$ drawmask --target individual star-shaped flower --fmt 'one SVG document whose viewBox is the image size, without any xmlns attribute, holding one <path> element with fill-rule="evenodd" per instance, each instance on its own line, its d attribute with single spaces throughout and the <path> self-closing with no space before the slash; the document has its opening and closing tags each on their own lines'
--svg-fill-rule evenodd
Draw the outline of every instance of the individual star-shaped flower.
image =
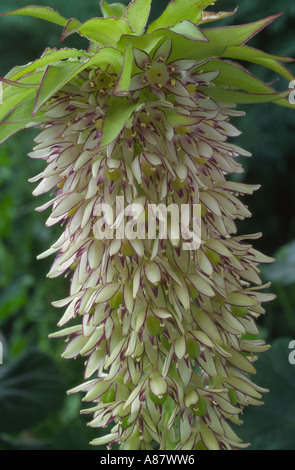
<svg viewBox="0 0 295 470">
<path fill-rule="evenodd" d="M 146 52 L 136 48 L 133 48 L 134 59 L 137 66 L 142 72 L 135 74 L 132 78 L 130 86 L 130 91 L 139 90 L 149 86 L 151 92 L 158 96 L 161 99 L 165 99 L 168 92 L 178 96 L 185 97 L 189 97 L 189 92 L 179 79 L 188 71 L 196 67 L 197 63 L 195 60 L 190 60 L 182 59 L 171 62 L 168 62 L 172 48 L 172 41 L 168 38 L 157 48 L 152 57 Z"/>
</svg>

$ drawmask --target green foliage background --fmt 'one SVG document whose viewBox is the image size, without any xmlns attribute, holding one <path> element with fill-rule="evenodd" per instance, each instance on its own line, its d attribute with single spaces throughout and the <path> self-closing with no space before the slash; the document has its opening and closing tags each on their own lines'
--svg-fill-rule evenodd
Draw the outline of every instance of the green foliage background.
<svg viewBox="0 0 295 470">
<path fill-rule="evenodd" d="M 46 229 L 44 225 L 48 213 L 35 213 L 35 208 L 43 203 L 42 198 L 35 199 L 32 195 L 33 186 L 27 180 L 41 171 L 40 163 L 27 157 L 32 148 L 33 130 L 18 134 L 0 147 L 0 338 L 4 345 L 4 364 L 0 366 L 0 449 L 61 449 L 90 449 L 88 442 L 99 434 L 87 426 L 85 417 L 80 416 L 81 395 L 66 396 L 66 390 L 83 381 L 83 362 L 60 360 L 64 345 L 62 341 L 48 339 L 48 334 L 55 331 L 60 312 L 51 306 L 51 302 L 67 295 L 68 280 L 61 278 L 54 280 L 45 278 L 50 266 L 50 260 L 37 261 L 35 257 L 59 237 L 60 227 Z M 278 298 L 266 307 L 267 314 L 259 323 L 262 336 L 273 346 L 269 352 L 262 355 L 257 364 L 257 383 L 271 390 L 265 397 L 265 405 L 261 408 L 251 408 L 244 413 L 244 426 L 237 431 L 245 441 L 252 443 L 251 449 L 268 450 L 295 450 L 295 365 L 288 364 L 289 342 L 295 338 L 295 138 L 295 111 L 270 104 L 243 106 L 248 115 L 236 124 L 243 132 L 237 143 L 253 153 L 253 158 L 242 161 L 246 172 L 239 179 L 251 184 L 261 183 L 262 187 L 247 202 L 254 217 L 239 224 L 240 233 L 263 232 L 263 237 L 254 244 L 257 249 L 277 258 L 277 262 L 263 271 L 263 280 L 273 280 L 272 290 Z M 58 42 L 62 28 L 35 19 L 23 17 L 7 17 L 0 20 L 0 76 L 4 76 L 13 66 L 24 64 L 38 57 L 46 47 L 68 47 L 87 48 L 87 42 L 81 38 L 70 37 L 63 43 Z M 274 3 L 267 0 L 218 0 L 214 10 L 232 10 L 239 7 L 235 16 L 224 20 L 218 24 L 241 24 L 280 12 L 285 13 L 249 44 L 271 53 L 295 57 L 295 0 L 283 0 Z M 1 0 L 0 13 L 32 4 L 46 5 L 58 10 L 65 17 L 76 17 L 81 21 L 100 14 L 97 0 L 47 0 L 31 2 L 27 0 Z M 167 6 L 168 0 L 154 0 L 151 19 L 155 18 Z M 277 77 L 253 67 L 256 74 L 270 83 Z M 276 87 L 283 90 L 289 87 L 281 78 Z M 289 68 L 295 73 L 294 63 Z"/>
</svg>

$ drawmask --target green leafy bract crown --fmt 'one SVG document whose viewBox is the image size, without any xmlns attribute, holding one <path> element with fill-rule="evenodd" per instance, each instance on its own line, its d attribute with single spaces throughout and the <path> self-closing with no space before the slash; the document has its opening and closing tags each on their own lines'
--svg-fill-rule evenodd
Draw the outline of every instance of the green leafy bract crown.
<svg viewBox="0 0 295 470">
<path fill-rule="evenodd" d="M 134 103 L 127 99 L 132 76 L 140 71 L 134 58 L 134 50 L 139 49 L 151 55 L 165 40 L 170 39 L 172 45 L 171 60 L 184 59 L 204 60 L 204 71 L 218 70 L 219 74 L 214 81 L 214 85 L 206 88 L 206 92 L 211 98 L 221 101 L 235 103 L 254 103 L 271 102 L 288 107 L 293 107 L 287 100 L 290 89 L 278 92 L 268 85 L 251 74 L 243 67 L 230 59 L 240 60 L 257 64 L 270 69 L 291 82 L 294 78 L 282 63 L 294 61 L 293 59 L 272 55 L 245 45 L 251 38 L 280 15 L 275 15 L 250 23 L 236 26 L 203 28 L 204 24 L 232 15 L 236 11 L 219 13 L 203 11 L 214 2 L 206 0 L 172 0 L 160 17 L 153 22 L 146 28 L 150 12 L 152 0 L 132 0 L 127 7 L 120 3 L 109 4 L 104 0 L 99 0 L 103 17 L 92 18 L 83 23 L 73 18 L 67 19 L 51 8 L 40 6 L 27 6 L 14 11 L 0 14 L 0 16 L 17 15 L 31 16 L 63 26 L 62 40 L 76 32 L 91 42 L 87 51 L 70 48 L 46 49 L 40 58 L 29 64 L 13 68 L 5 77 L 1 78 L 3 95 L 0 110 L 0 143 L 27 126 L 44 122 L 44 106 L 52 96 L 85 69 L 106 68 L 117 74 L 118 80 L 113 92 L 114 101 L 109 111 L 111 117 L 105 121 L 101 146 L 106 145 L 116 137 L 128 120 L 134 110 Z"/>
</svg>

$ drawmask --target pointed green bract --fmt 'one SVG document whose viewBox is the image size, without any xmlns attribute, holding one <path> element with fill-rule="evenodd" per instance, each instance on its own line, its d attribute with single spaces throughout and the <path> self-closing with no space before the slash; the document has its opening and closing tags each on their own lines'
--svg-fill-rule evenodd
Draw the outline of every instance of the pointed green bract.
<svg viewBox="0 0 295 470">
<path fill-rule="evenodd" d="M 70 21 L 64 29 L 63 33 L 63 37 L 65 38 L 72 34 L 76 32 L 92 41 L 101 45 L 116 46 L 119 40 L 123 34 L 132 34 L 133 31 L 126 20 L 122 18 L 117 18 L 112 17 L 108 18 L 93 18 L 77 26 Z"/>
<path fill-rule="evenodd" d="M 9 86 L 15 88 L 22 88 L 22 89 L 26 88 L 30 88 L 34 87 L 34 85 L 30 83 L 26 83 L 19 81 L 14 81 L 0 77 L 0 81 L 3 88 Z"/>
<path fill-rule="evenodd" d="M 187 0 L 172 0 L 159 18 L 152 23 L 149 27 L 147 32 L 149 33 L 157 29 L 162 28 L 169 28 L 175 26 L 179 22 L 186 20 L 190 20 L 196 23 L 201 19 L 201 15 L 202 11 L 209 5 L 215 2 L 211 0 L 197 0 L 190 2 Z"/>
<path fill-rule="evenodd" d="M 34 113 L 57 91 L 71 79 L 72 79 L 83 70 L 88 67 L 102 65 L 112 65 L 117 72 L 121 69 L 123 59 L 121 53 L 111 47 L 102 47 L 99 51 L 83 62 L 78 60 L 49 65 L 45 71 L 37 93 L 34 109 Z"/>
<path fill-rule="evenodd" d="M 234 46 L 239 46 L 244 44 L 248 41 L 255 35 L 281 15 L 277 14 L 261 20 L 252 23 L 236 26 L 223 27 L 211 28 L 207 28 L 203 30 L 207 38 L 212 42 L 221 44 L 225 47 Z"/>
<path fill-rule="evenodd" d="M 133 53 L 131 44 L 129 43 L 126 48 L 125 50 L 122 70 L 119 78 L 114 90 L 115 95 L 122 95 L 127 94 L 129 89 L 131 78 L 133 66 Z"/>
<path fill-rule="evenodd" d="M 114 140 L 120 133 L 124 128 L 128 120 L 132 114 L 139 105 L 138 101 L 135 103 L 127 99 L 117 98 L 111 104 L 105 119 L 103 131 L 102 138 L 100 145 L 102 147 L 106 146 Z"/>
<path fill-rule="evenodd" d="M 48 65 L 43 75 L 42 80 L 38 89 L 35 102 L 34 109 L 34 114 L 41 106 L 57 91 L 64 85 L 65 85 L 70 78 L 76 72 L 80 69 L 81 65 L 82 64 L 78 61 L 69 62 L 60 64 L 54 64 Z"/>
<path fill-rule="evenodd" d="M 287 98 L 289 91 L 278 92 L 268 93 L 256 93 L 241 91 L 235 91 L 235 90 L 217 87 L 206 88 L 206 93 L 215 100 L 219 100 L 225 102 L 229 102 L 239 104 L 248 104 L 261 103 L 274 102 L 275 104 L 284 105 L 288 107 L 288 101 L 283 100 L 283 98 Z M 205 87 L 198 87 L 198 90 L 205 91 Z"/>
<path fill-rule="evenodd" d="M 110 17 L 112 16 L 117 18 L 121 18 L 127 6 L 119 2 L 117 3 L 108 4 L 106 0 L 100 0 L 100 4 L 101 8 L 104 18 Z"/>
<path fill-rule="evenodd" d="M 9 138 L 9 137 L 23 129 L 32 122 L 32 115 L 35 97 L 33 95 L 30 99 L 28 95 L 22 102 L 22 104 L 15 107 L 11 111 L 6 117 L 0 124 L 0 144 Z"/>
<path fill-rule="evenodd" d="M 248 71 L 238 64 L 232 62 L 226 61 L 219 59 L 213 59 L 207 64 L 203 68 L 204 71 L 214 71 L 219 70 L 220 72 L 219 76 L 215 79 L 215 83 L 220 86 L 231 87 L 253 93 L 260 93 L 264 94 L 269 93 L 274 93 L 275 90 L 248 72 Z"/>
<path fill-rule="evenodd" d="M 0 119 L 4 118 L 4 117 L 16 107 L 28 99 L 32 96 L 36 96 L 36 92 L 43 74 L 39 72 L 24 78 L 22 81 L 37 82 L 34 84 L 32 84 L 28 87 L 22 88 L 9 85 L 3 86 L 3 97 L 2 95 L 3 102 L 0 107 Z"/>
<path fill-rule="evenodd" d="M 34 73 L 26 75 L 22 77 L 18 80 L 12 80 L 4 78 L 0 78 L 0 81 L 3 82 L 2 85 L 2 89 L 5 98 L 9 97 L 17 92 L 16 88 L 24 90 L 26 89 L 35 88 L 40 83 L 40 79 L 42 75 L 42 71 L 38 71 L 38 72 L 35 71 Z"/>
<path fill-rule="evenodd" d="M 183 20 L 175 25 L 169 30 L 185 38 L 196 41 L 201 41 L 206 40 L 204 34 L 196 24 L 189 20 Z"/>
<path fill-rule="evenodd" d="M 11 84 L 4 83 L 2 97 L 3 101 L 0 107 L 0 119 L 6 118 L 4 116 L 11 115 L 14 109 L 21 105 L 32 97 L 35 97 L 39 85 L 42 78 L 43 72 L 40 71 L 23 77 L 15 83 L 12 80 Z M 23 86 L 14 86 L 16 85 L 25 85 Z M 0 121 L 0 128 L 2 124 Z"/>
<path fill-rule="evenodd" d="M 83 64 L 80 71 L 87 67 L 91 67 L 100 66 L 104 68 L 108 68 L 109 67 L 113 68 L 115 72 L 119 75 L 122 69 L 123 61 L 123 56 L 121 52 L 117 49 L 113 47 L 106 46 L 102 47 L 86 61 Z"/>
<path fill-rule="evenodd" d="M 294 78 L 290 71 L 285 68 L 280 62 L 291 62 L 294 60 L 287 57 L 283 57 L 272 55 L 245 45 L 241 46 L 229 46 L 221 56 L 227 58 L 242 60 L 254 63 L 270 69 L 281 75 L 283 77 L 290 81 L 292 81 Z"/>
<path fill-rule="evenodd" d="M 126 9 L 123 16 L 128 22 L 133 29 L 137 34 L 141 34 L 145 27 L 148 20 L 149 15 L 151 6 L 151 0 L 132 0 Z"/>
<path fill-rule="evenodd" d="M 204 45 L 203 43 L 208 42 L 208 40 L 201 29 L 191 24 L 185 33 L 185 27 L 188 22 L 183 22 L 184 24 L 179 23 L 175 28 L 167 29 L 158 29 L 150 34 L 146 34 L 139 36 L 123 35 L 117 45 L 121 50 L 125 50 L 127 44 L 130 43 L 135 47 L 143 50 L 149 53 L 157 47 L 164 40 L 170 38 L 172 42 L 172 47 L 171 60 L 176 60 L 181 58 L 194 59 L 200 59 L 209 57 L 219 55 L 225 51 L 225 48 L 212 43 Z M 184 49 L 186 52 L 184 58 L 182 52 Z M 184 37 L 185 34 L 190 35 L 190 38 Z M 192 39 L 192 33 L 195 37 Z"/>
<path fill-rule="evenodd" d="M 25 90 L 18 89 L 12 96 L 8 97 L 4 95 L 3 102 L 1 106 L 0 107 L 0 118 L 1 120 L 16 106 L 30 96 L 36 95 L 34 91 L 29 89 Z"/>
<path fill-rule="evenodd" d="M 17 80 L 24 76 L 24 75 L 29 74 L 37 69 L 48 65 L 52 63 L 62 61 L 62 60 L 77 57 L 86 57 L 90 55 L 86 51 L 74 49 L 65 48 L 63 49 L 47 49 L 41 57 L 33 62 L 21 67 L 14 71 L 14 68 L 11 72 L 13 73 L 8 73 L 5 77 L 9 78 L 12 80 Z"/>
<path fill-rule="evenodd" d="M 68 20 L 61 15 L 56 11 L 51 8 L 47 7 L 39 6 L 28 6 L 10 12 L 4 13 L 0 13 L 0 17 L 3 16 L 20 15 L 25 16 L 29 16 L 48 21 L 56 24 L 61 26 L 65 26 Z"/>
<path fill-rule="evenodd" d="M 178 60 L 181 56 L 181 51 L 186 50 L 185 59 L 194 59 L 198 58 L 198 60 L 208 59 L 212 57 L 219 57 L 225 52 L 226 48 L 223 43 L 209 41 L 207 37 L 204 33 L 204 30 L 199 30 L 202 32 L 203 36 L 202 42 L 192 41 L 188 39 L 181 36 L 177 37 L 172 37 L 173 43 L 173 47 L 171 55 L 171 60 Z M 159 30 L 154 32 L 156 33 L 163 30 Z M 171 31 L 168 32 L 171 33 Z"/>
</svg>

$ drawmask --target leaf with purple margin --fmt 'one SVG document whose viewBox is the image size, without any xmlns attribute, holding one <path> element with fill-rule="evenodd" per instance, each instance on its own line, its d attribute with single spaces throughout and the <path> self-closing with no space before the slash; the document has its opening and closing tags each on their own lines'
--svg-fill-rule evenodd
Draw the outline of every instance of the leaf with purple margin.
<svg viewBox="0 0 295 470">
<path fill-rule="evenodd" d="M 209 4 L 215 3 L 211 0 L 195 0 L 194 2 L 190 2 L 186 0 L 172 0 L 168 5 L 160 17 L 151 24 L 148 29 L 148 34 L 160 28 L 169 28 L 175 26 L 179 22 L 186 20 L 189 20 L 196 23 L 201 19 L 201 14 L 202 10 L 206 8 Z"/>
<path fill-rule="evenodd" d="M 35 98 L 35 94 L 33 91 L 33 97 L 29 98 L 14 108 L 10 110 L 12 111 L 6 116 L 6 118 L 0 122 L 0 144 L 2 143 L 10 137 L 26 127 L 26 126 L 32 122 L 32 115 Z"/>
<path fill-rule="evenodd" d="M 207 64 L 202 67 L 203 72 L 219 70 L 220 72 L 218 76 L 215 80 L 215 84 L 219 86 L 231 87 L 249 92 L 256 93 L 271 93 L 275 92 L 275 90 L 257 78 L 240 65 L 236 63 L 229 61 L 218 59 L 213 59 Z"/>
<path fill-rule="evenodd" d="M 46 49 L 41 57 L 36 60 L 21 67 L 18 67 L 17 70 L 14 69 L 4 77 L 14 80 L 16 80 L 32 72 L 53 62 L 58 62 L 62 60 L 77 57 L 84 57 L 86 58 L 90 56 L 86 51 L 68 48 L 63 48 L 61 49 Z"/>
<path fill-rule="evenodd" d="M 38 109 L 40 109 L 47 100 L 64 85 L 65 85 L 70 78 L 76 72 L 81 68 L 81 62 L 77 60 L 78 61 L 69 61 L 64 63 L 60 63 L 52 64 L 47 66 L 42 78 L 40 85 L 37 92 L 36 97 L 33 113 L 34 115 Z"/>
<path fill-rule="evenodd" d="M 283 57 L 269 54 L 257 49 L 253 48 L 249 46 L 244 45 L 242 46 L 232 46 L 228 47 L 222 55 L 222 57 L 235 59 L 242 60 L 254 63 L 270 69 L 278 73 L 289 81 L 293 80 L 294 78 L 290 71 L 285 68 L 280 62 L 293 62 L 294 59 L 287 57 Z"/>
<path fill-rule="evenodd" d="M 61 26 L 65 26 L 68 20 L 61 15 L 56 11 L 49 7 L 39 6 L 28 6 L 12 11 L 11 12 L 1 13 L 0 16 L 5 16 L 18 15 L 29 16 L 37 18 L 51 22 L 57 24 Z"/>
<path fill-rule="evenodd" d="M 123 16 L 128 22 L 133 29 L 137 34 L 141 34 L 145 27 L 150 13 L 151 5 L 151 0 L 132 0 L 127 7 L 125 11 Z"/>
<path fill-rule="evenodd" d="M 197 58 L 204 53 L 203 47 L 204 43 L 208 43 L 208 40 L 200 29 L 194 29 L 195 39 L 189 39 L 185 37 L 180 33 L 179 34 L 177 27 L 175 31 L 162 28 L 155 31 L 150 34 L 145 34 L 140 36 L 128 35 L 123 35 L 117 45 L 121 50 L 125 50 L 127 43 L 130 42 L 132 46 L 145 51 L 145 52 L 149 53 L 153 50 L 160 44 L 162 40 L 169 38 L 171 39 L 173 48 L 172 50 L 173 60 L 181 58 Z M 220 53 L 224 52 L 225 48 L 217 45 L 210 44 L 209 49 L 207 44 L 205 55 L 206 57 L 210 57 L 215 54 L 216 51 Z M 180 26 L 179 30 L 181 30 L 182 26 Z"/>
<path fill-rule="evenodd" d="M 112 103 L 108 111 L 104 122 L 102 138 L 100 146 L 103 147 L 107 145 L 117 138 L 120 133 L 126 124 L 132 114 L 140 104 L 137 102 L 135 103 L 127 99 L 121 98 L 116 98 Z"/>
<path fill-rule="evenodd" d="M 133 64 L 133 55 L 132 48 L 131 44 L 127 44 L 127 46 L 124 54 L 123 65 L 121 73 L 114 89 L 114 94 L 117 95 L 123 95 L 127 93 L 128 92 L 131 79 Z"/>
<path fill-rule="evenodd" d="M 127 6 L 121 3 L 116 3 L 108 4 L 106 0 L 100 0 L 100 5 L 103 15 L 104 18 L 111 17 L 121 18 Z"/>
<path fill-rule="evenodd" d="M 185 38 L 193 40 L 205 40 L 204 35 L 202 31 L 195 23 L 190 20 L 185 20 L 178 23 L 169 30 L 175 33 L 176 33 Z"/>
<path fill-rule="evenodd" d="M 49 65 L 46 69 L 38 90 L 34 110 L 35 113 L 50 97 L 70 80 L 74 78 L 75 76 L 86 68 L 97 65 L 105 64 L 113 66 L 117 73 L 120 73 L 122 66 L 123 58 L 121 53 L 116 49 L 106 46 L 101 49 L 84 62 L 78 61 L 71 61 Z"/>
<path fill-rule="evenodd" d="M 247 104 L 262 103 L 273 102 L 280 105 L 287 107 L 292 107 L 288 105 L 288 100 L 284 100 L 284 98 L 287 98 L 290 91 L 277 92 L 271 93 L 251 93 L 244 91 L 239 91 L 217 87 L 197 87 L 197 90 L 202 91 L 213 99 L 222 102 L 228 102 L 240 104 Z"/>
<path fill-rule="evenodd" d="M 21 104 L 32 96 L 35 96 L 40 80 L 42 76 L 42 72 L 38 72 L 31 75 L 26 76 L 20 81 L 16 82 L 16 84 L 20 84 L 23 88 L 10 85 L 7 83 L 4 84 L 2 98 L 3 96 L 3 101 L 0 107 L 0 119 L 2 119 L 16 107 Z M 30 82 L 30 83 L 29 86 L 27 82 Z M 35 81 L 35 84 L 31 83 Z"/>
<path fill-rule="evenodd" d="M 208 39 L 212 42 L 221 44 L 225 47 L 243 45 L 248 41 L 254 36 L 280 16 L 282 14 L 276 14 L 255 22 L 245 24 L 236 26 L 221 27 L 211 28 L 207 28 L 202 30 Z"/>
<path fill-rule="evenodd" d="M 75 20 L 68 22 L 63 31 L 62 36 L 63 39 L 74 33 L 78 33 L 82 36 L 84 36 L 91 41 L 101 44 L 111 46 L 115 46 L 120 39 L 122 35 L 127 34 L 133 34 L 133 31 L 126 20 L 122 18 L 108 17 L 110 18 L 92 18 L 77 27 L 74 22 Z"/>
</svg>

